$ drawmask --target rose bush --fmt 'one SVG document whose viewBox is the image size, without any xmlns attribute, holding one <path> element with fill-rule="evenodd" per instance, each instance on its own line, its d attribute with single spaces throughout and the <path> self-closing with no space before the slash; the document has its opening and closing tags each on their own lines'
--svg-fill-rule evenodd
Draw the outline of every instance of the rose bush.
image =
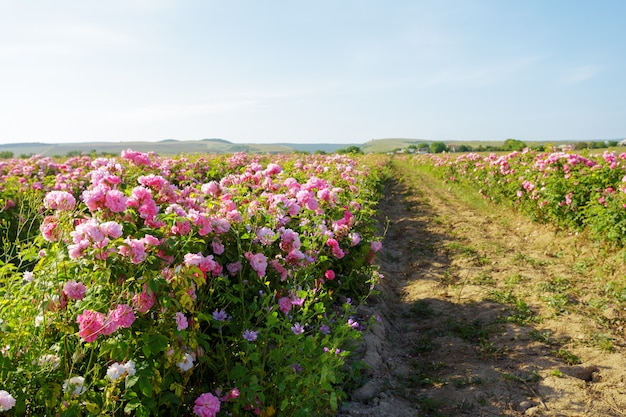
<svg viewBox="0 0 626 417">
<path fill-rule="evenodd" d="M 445 181 L 464 183 L 492 201 L 513 205 L 534 219 L 577 231 L 589 231 L 592 236 L 600 240 L 621 246 L 626 245 L 626 153 L 605 152 L 601 154 L 587 155 L 563 151 L 548 153 L 525 150 L 502 155 L 492 154 L 484 156 L 473 153 L 458 156 L 446 155 L 420 155 L 415 157 L 414 163 L 430 165 Z"/>
<path fill-rule="evenodd" d="M 0 191 L 2 228 L 15 231 L 5 237 L 0 277 L 0 382 L 1 406 L 15 415 L 204 415 L 320 415 L 334 413 L 344 396 L 343 387 L 347 377 L 346 359 L 364 327 L 355 320 L 352 301 L 366 297 L 379 276 L 372 262 L 381 242 L 375 234 L 373 216 L 384 171 L 376 159 L 357 160 L 342 156 L 265 156 L 238 154 L 228 156 L 164 158 L 127 150 L 118 158 L 72 158 L 61 162 L 39 157 L 1 162 L 0 171 L 3 180 Z"/>
</svg>

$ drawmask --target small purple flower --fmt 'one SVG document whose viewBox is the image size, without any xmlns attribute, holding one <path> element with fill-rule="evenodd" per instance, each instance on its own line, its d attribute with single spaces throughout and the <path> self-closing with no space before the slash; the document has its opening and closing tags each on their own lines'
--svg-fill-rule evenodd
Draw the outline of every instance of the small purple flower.
<svg viewBox="0 0 626 417">
<path fill-rule="evenodd" d="M 320 332 L 326 335 L 330 333 L 330 327 L 325 324 L 322 324 L 320 327 Z"/>
<path fill-rule="evenodd" d="M 258 336 L 258 332 L 249 330 L 250 329 L 246 329 L 243 334 L 243 338 L 248 341 L 251 342 L 255 341 L 256 340 Z"/>
<path fill-rule="evenodd" d="M 357 329 L 359 327 L 359 323 L 351 318 L 347 321 L 348 325 L 354 329 Z"/>
<path fill-rule="evenodd" d="M 302 371 L 302 369 L 300 363 L 294 363 L 296 364 L 291 364 L 290 367 L 297 373 Z"/>
<path fill-rule="evenodd" d="M 295 325 L 291 327 L 292 332 L 296 335 L 298 335 L 304 333 L 304 327 L 301 326 L 300 323 L 295 323 Z"/>
<path fill-rule="evenodd" d="M 217 311 L 219 310 L 215 310 L 212 314 L 213 318 L 218 321 L 223 321 L 227 320 L 228 316 L 226 312 L 223 310 Z"/>
</svg>

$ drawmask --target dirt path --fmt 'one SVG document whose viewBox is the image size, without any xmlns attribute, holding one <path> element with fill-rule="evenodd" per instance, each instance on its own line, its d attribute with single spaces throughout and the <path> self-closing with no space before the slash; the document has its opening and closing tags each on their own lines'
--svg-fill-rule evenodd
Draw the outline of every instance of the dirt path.
<svg viewBox="0 0 626 417">
<path fill-rule="evenodd" d="M 364 315 L 381 315 L 381 321 L 364 336 L 363 357 L 371 370 L 339 415 L 346 416 L 626 416 L 626 360 L 622 327 L 624 311 L 585 290 L 585 280 L 612 278 L 624 280 L 624 270 L 616 267 L 600 249 L 583 245 L 577 236 L 563 236 L 548 228 L 533 224 L 517 216 L 494 209 L 486 215 L 479 214 L 431 179 L 418 172 L 404 170 L 395 174 L 405 180 L 390 184 L 379 210 L 390 221 L 380 261 L 381 271 L 385 277 L 380 287 L 382 293 L 361 309 Z"/>
</svg>

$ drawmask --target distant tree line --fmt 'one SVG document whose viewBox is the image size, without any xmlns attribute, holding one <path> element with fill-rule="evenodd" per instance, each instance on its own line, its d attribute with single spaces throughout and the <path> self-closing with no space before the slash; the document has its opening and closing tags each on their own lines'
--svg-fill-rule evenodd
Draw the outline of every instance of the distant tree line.
<svg viewBox="0 0 626 417">
<path fill-rule="evenodd" d="M 526 148 L 538 151 L 552 150 L 556 146 L 552 144 L 542 145 L 535 144 L 529 145 L 520 140 L 510 138 L 505 140 L 502 146 L 486 145 L 471 146 L 466 144 L 456 145 L 448 145 L 443 142 L 421 143 L 409 145 L 406 149 L 412 152 L 425 153 L 460 152 L 487 152 L 510 151 L 521 151 Z M 599 149 L 611 147 L 615 147 L 619 145 L 618 141 L 592 141 L 588 142 L 579 142 L 572 144 L 574 150 L 593 149 Z M 399 147 L 393 151 L 403 151 Z"/>
<path fill-rule="evenodd" d="M 355 145 L 348 146 L 350 147 L 339 149 L 335 153 L 342 154 L 363 154 L 363 152 L 361 148 Z"/>
</svg>

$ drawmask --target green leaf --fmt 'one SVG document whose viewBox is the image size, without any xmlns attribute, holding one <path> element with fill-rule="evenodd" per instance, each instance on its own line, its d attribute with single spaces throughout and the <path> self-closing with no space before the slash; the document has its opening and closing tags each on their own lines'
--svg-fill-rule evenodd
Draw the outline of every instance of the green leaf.
<svg viewBox="0 0 626 417">
<path fill-rule="evenodd" d="M 267 326 L 270 327 L 274 325 L 278 322 L 278 314 L 276 311 L 272 311 L 267 317 Z"/>
<path fill-rule="evenodd" d="M 148 344 L 144 344 L 141 349 L 146 358 L 148 358 L 151 356 L 152 350 L 151 352 L 151 348 Z"/>
<path fill-rule="evenodd" d="M 124 408 L 124 412 L 127 414 L 130 414 L 130 412 L 138 408 L 141 404 L 141 402 L 137 399 L 133 400 L 132 400 L 127 403 Z"/>
<path fill-rule="evenodd" d="M 336 392 L 332 392 L 330 398 L 330 404 L 332 411 L 335 411 L 335 413 L 338 409 L 338 403 L 337 396 Z"/>
<path fill-rule="evenodd" d="M 150 379 L 146 378 L 140 378 L 138 382 L 138 386 L 142 394 L 147 397 L 151 397 L 152 393 L 152 385 Z"/>
<path fill-rule="evenodd" d="M 145 406 L 141 405 L 136 410 L 136 411 L 135 415 L 138 417 L 149 417 L 151 413 L 150 412 Z"/>
<path fill-rule="evenodd" d="M 87 403 L 84 403 L 85 407 L 89 413 L 93 414 L 94 415 L 98 415 L 100 414 L 98 405 L 94 403 L 89 402 L 85 402 Z"/>
<path fill-rule="evenodd" d="M 128 376 L 125 383 L 126 389 L 129 389 L 135 385 L 139 380 L 139 376 L 135 375 L 131 376 Z"/>
<path fill-rule="evenodd" d="M 151 335 L 149 343 L 150 347 L 152 353 L 155 353 L 163 351 L 167 348 L 169 340 L 166 336 L 159 334 L 155 335 Z"/>
</svg>

